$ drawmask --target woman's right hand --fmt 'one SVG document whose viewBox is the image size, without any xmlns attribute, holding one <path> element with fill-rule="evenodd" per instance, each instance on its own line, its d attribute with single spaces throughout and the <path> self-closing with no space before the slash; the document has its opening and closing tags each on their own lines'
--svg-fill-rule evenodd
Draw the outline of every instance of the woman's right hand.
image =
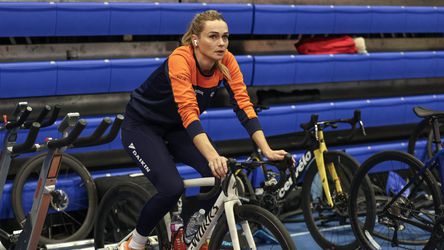
<svg viewBox="0 0 444 250">
<path fill-rule="evenodd" d="M 217 156 L 209 160 L 208 166 L 209 166 L 212 172 L 214 177 L 220 178 L 225 177 L 226 174 L 228 170 L 227 163 L 228 159 L 222 156 Z"/>
</svg>

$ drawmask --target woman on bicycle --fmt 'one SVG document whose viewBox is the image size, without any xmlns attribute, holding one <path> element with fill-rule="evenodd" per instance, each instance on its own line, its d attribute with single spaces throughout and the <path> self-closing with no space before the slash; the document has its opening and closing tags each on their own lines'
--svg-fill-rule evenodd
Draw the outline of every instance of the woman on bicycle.
<svg viewBox="0 0 444 250">
<path fill-rule="evenodd" d="M 150 232 L 166 213 L 173 208 L 184 191 L 183 181 L 176 167 L 175 160 L 193 167 L 204 177 L 214 176 L 218 178 L 224 177 L 227 172 L 227 159 L 219 154 L 203 129 L 198 116 L 206 109 L 219 85 L 223 83 L 229 94 L 237 117 L 266 157 L 271 160 L 282 160 L 287 152 L 283 150 L 273 150 L 269 147 L 247 92 L 239 66 L 234 56 L 228 50 L 228 26 L 221 14 L 214 10 L 209 10 L 198 14 L 194 17 L 187 31 L 182 38 L 182 46 L 176 48 L 160 67 L 139 87 L 132 92 L 130 100 L 126 108 L 126 117 L 122 126 L 122 142 L 125 149 L 156 188 L 158 192 L 144 206 L 132 236 L 122 249 L 143 249 Z"/>
</svg>

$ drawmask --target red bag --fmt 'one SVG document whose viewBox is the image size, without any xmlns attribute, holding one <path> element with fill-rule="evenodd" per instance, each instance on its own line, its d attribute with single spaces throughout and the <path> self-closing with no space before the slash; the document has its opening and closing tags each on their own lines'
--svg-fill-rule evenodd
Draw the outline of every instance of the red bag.
<svg viewBox="0 0 444 250">
<path fill-rule="evenodd" d="M 299 54 L 349 54 L 358 53 L 353 39 L 349 36 L 342 36 L 340 37 L 319 37 L 304 39 L 299 42 L 295 46 Z"/>
</svg>

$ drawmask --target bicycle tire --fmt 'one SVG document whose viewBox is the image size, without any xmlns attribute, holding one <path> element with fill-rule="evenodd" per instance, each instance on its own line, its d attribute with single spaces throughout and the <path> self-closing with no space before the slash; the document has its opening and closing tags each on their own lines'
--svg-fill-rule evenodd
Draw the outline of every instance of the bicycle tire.
<svg viewBox="0 0 444 250">
<path fill-rule="evenodd" d="M 318 175 L 318 169 L 315 160 L 310 165 L 304 177 L 303 182 L 301 196 L 302 204 L 302 208 L 306 225 L 314 240 L 324 249 L 338 249 L 342 250 L 349 249 L 356 249 L 359 243 L 356 239 L 348 237 L 353 232 L 348 224 L 348 199 L 347 194 L 349 193 L 353 174 L 358 170 L 359 166 L 355 159 L 343 152 L 337 151 L 324 152 L 324 157 L 325 167 L 329 163 L 333 163 L 341 183 L 343 195 L 339 197 L 335 190 L 335 186 L 327 169 L 327 177 L 329 182 L 330 190 L 334 203 L 334 207 L 330 208 L 326 201 L 324 192 L 322 188 L 317 185 L 321 185 Z M 369 179 L 363 182 L 370 186 Z M 367 192 L 364 192 L 364 195 L 371 195 Z M 318 183 L 315 178 L 319 179 Z"/>
<path fill-rule="evenodd" d="M 428 232 L 417 231 L 419 229 L 412 230 L 411 225 L 404 222 L 393 217 L 384 216 L 383 211 L 379 209 L 383 207 L 391 198 L 386 194 L 389 186 L 400 183 L 396 185 L 402 185 L 401 181 L 396 182 L 390 179 L 390 174 L 395 171 L 396 175 L 404 179 L 410 178 L 424 166 L 418 159 L 407 153 L 399 151 L 382 151 L 372 156 L 363 163 L 353 179 L 350 196 L 350 216 L 352 228 L 362 247 L 366 249 L 373 249 L 375 244 L 371 242 L 375 242 L 384 248 L 383 244 L 388 244 L 387 247 L 392 246 L 393 242 L 387 243 L 393 238 L 395 226 L 398 228 L 397 233 L 397 244 L 406 245 L 422 245 L 426 244 L 430 237 Z M 434 214 L 438 213 L 441 202 L 441 196 L 436 181 L 430 171 L 426 169 L 423 176 L 412 187 L 408 189 L 410 194 L 407 193 L 397 200 L 396 206 L 391 207 L 398 209 L 400 214 L 407 219 L 413 217 L 420 222 L 429 223 L 433 223 Z M 375 223 L 370 226 L 363 227 L 356 211 L 357 193 L 364 177 L 369 177 L 372 182 L 375 200 L 369 202 L 374 204 L 374 215 L 370 217 Z M 376 171 L 383 166 L 385 171 Z M 430 221 L 425 220 L 428 213 Z M 408 233 L 413 231 L 413 235 Z"/>
<path fill-rule="evenodd" d="M 423 119 L 418 123 L 408 139 L 408 145 L 407 152 L 422 160 L 423 161 L 429 159 L 437 152 L 433 145 L 433 139 L 432 126 L 429 119 Z M 418 155 L 416 151 L 418 142 L 422 137 L 426 139 L 425 155 Z M 440 118 L 439 123 L 440 131 L 444 131 L 441 127 L 444 126 L 444 118 Z"/>
<path fill-rule="evenodd" d="M 296 248 L 292 239 L 287 230 L 277 217 L 267 210 L 258 206 L 250 204 L 238 205 L 234 206 L 234 212 L 236 221 L 248 221 L 251 229 L 254 230 L 255 240 L 256 244 L 264 243 L 264 244 L 275 249 L 281 249 L 292 250 Z M 227 221 L 225 217 L 221 217 L 215 227 L 210 241 L 209 248 L 211 250 L 218 250 L 227 248 L 231 249 L 227 243 L 230 239 Z M 274 245 L 264 242 L 264 238 L 260 239 L 258 232 L 264 232 L 275 241 Z M 245 240 L 240 239 L 241 245 L 241 249 L 250 249 Z M 239 237 L 241 237 L 242 233 L 238 233 Z M 277 244 L 277 248 L 273 247 Z"/>
<path fill-rule="evenodd" d="M 83 239 L 91 232 L 95 213 L 97 206 L 97 194 L 95 184 L 90 174 L 84 165 L 72 156 L 68 154 L 63 154 L 62 159 L 62 163 L 59 170 L 57 179 L 56 190 L 61 190 L 67 194 L 69 201 L 66 208 L 61 210 L 61 212 L 57 212 L 51 204 L 50 205 L 45 219 L 39 244 L 50 244 L 61 243 Z M 31 208 L 24 208 L 25 200 L 31 200 L 35 190 L 29 194 L 23 194 L 25 184 L 30 186 L 25 189 L 33 188 L 34 182 L 38 180 L 43 161 L 46 157 L 46 153 L 35 156 L 28 160 L 18 171 L 14 180 L 12 191 L 12 208 L 18 222 L 22 224 Z"/>
<path fill-rule="evenodd" d="M 107 244 L 118 243 L 134 229 L 141 210 L 143 206 L 152 196 L 152 195 L 149 191 L 134 183 L 125 183 L 114 186 L 107 191 L 100 202 L 96 217 L 94 231 L 94 245 L 96 249 L 102 248 Z M 160 249 L 168 249 L 169 242 L 167 234 L 166 224 L 162 221 L 156 227 L 154 232 L 157 236 L 157 240 L 161 243 L 157 247 Z M 152 245 L 150 249 L 155 249 Z"/>
</svg>

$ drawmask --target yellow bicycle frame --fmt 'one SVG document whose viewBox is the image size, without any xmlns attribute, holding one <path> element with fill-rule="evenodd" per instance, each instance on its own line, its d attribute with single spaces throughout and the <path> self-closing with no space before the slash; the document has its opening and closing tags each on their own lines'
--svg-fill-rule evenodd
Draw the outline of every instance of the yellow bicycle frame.
<svg viewBox="0 0 444 250">
<path fill-rule="evenodd" d="M 328 152 L 324 138 L 323 130 L 319 130 L 315 133 L 317 133 L 317 137 L 319 144 L 319 148 L 315 149 L 314 152 L 315 157 L 319 175 L 322 185 L 327 201 L 328 205 L 333 209 L 334 205 L 330 191 L 330 188 L 328 184 L 327 176 L 324 159 L 324 152 Z M 341 184 L 334 165 L 331 161 L 327 166 L 329 172 L 332 177 L 335 184 L 336 193 L 340 194 L 343 192 L 342 189 Z"/>
</svg>

